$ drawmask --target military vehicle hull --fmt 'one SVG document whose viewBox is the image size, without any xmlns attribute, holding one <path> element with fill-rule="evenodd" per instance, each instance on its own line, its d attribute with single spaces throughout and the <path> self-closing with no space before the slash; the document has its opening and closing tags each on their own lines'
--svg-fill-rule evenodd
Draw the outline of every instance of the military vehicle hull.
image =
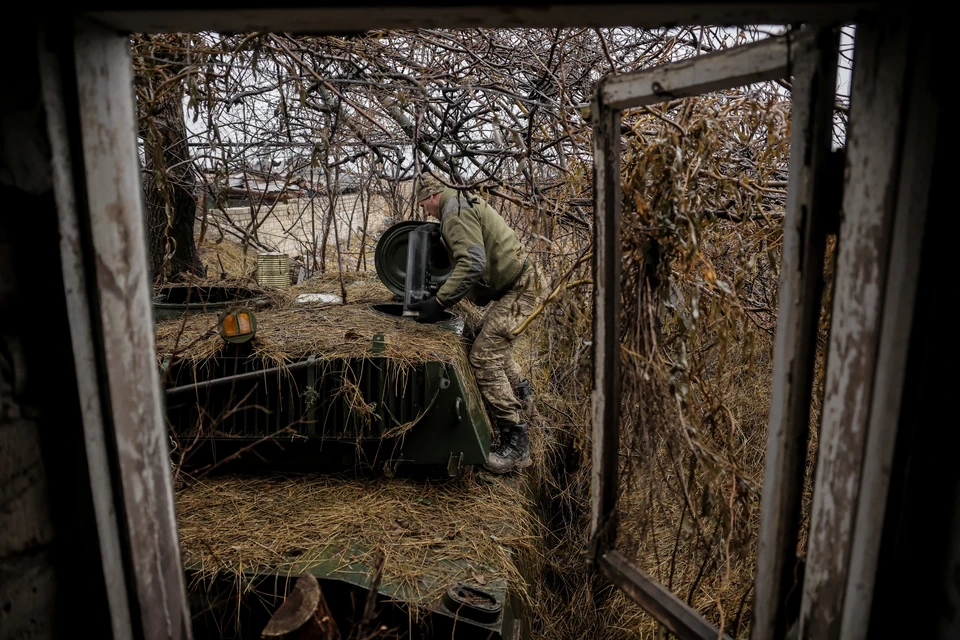
<svg viewBox="0 0 960 640">
<path fill-rule="evenodd" d="M 418 358 L 406 358 L 395 322 L 422 334 L 412 318 L 402 318 L 402 303 L 376 305 L 380 315 L 360 328 L 350 326 L 350 308 L 337 307 L 338 327 L 351 337 L 350 349 L 317 350 L 280 364 L 265 355 L 256 340 L 222 345 L 213 356 L 161 363 L 166 411 L 183 477 L 194 478 L 195 471 L 209 472 L 199 484 L 220 482 L 222 491 L 190 496 L 191 486 L 178 489 L 178 520 L 195 638 L 257 638 L 293 590 L 299 576 L 316 577 L 327 606 L 343 633 L 363 616 L 367 598 L 373 592 L 378 638 L 520 640 L 530 638 L 530 613 L 523 595 L 531 577 L 519 573 L 533 518 L 523 496 L 530 484 L 527 477 L 443 480 L 452 487 L 432 504 L 417 496 L 438 484 L 435 479 L 413 485 L 409 495 L 399 502 L 395 494 L 361 508 L 350 503 L 385 490 L 381 484 L 345 498 L 345 486 L 353 480 L 316 480 L 317 471 L 325 478 L 370 476 L 395 488 L 401 480 L 382 478 L 423 471 L 461 479 L 469 466 L 480 466 L 488 460 L 492 431 L 462 343 L 463 321 L 453 313 L 423 335 L 456 334 L 452 351 L 422 349 Z M 417 226 L 406 221 L 388 233 L 378 246 L 377 273 L 397 299 L 403 300 L 405 235 Z M 406 528 L 386 514 L 391 503 L 406 513 L 419 511 L 418 525 Z M 396 566 L 404 564 L 404 549 L 420 553 L 409 568 L 416 574 L 414 582 L 396 579 Z M 370 591 L 377 572 L 375 559 L 386 548 L 390 568 Z M 449 271 L 440 254 L 432 262 L 433 288 Z M 258 331 L 273 331 L 276 319 L 258 313 Z M 305 471 L 303 478 L 314 478 L 305 496 L 296 492 L 312 480 L 300 479 L 286 470 Z M 238 472 L 254 481 L 211 480 Z M 310 337 L 292 345 L 302 354 Z M 438 530 L 440 514 L 450 518 L 444 530 Z M 284 537 L 297 530 L 295 548 Z M 472 490 L 472 500 L 461 504 L 460 497 Z M 338 507 L 336 517 L 325 515 L 332 504 Z M 423 353 L 443 352 L 443 357 L 423 357 Z"/>
<path fill-rule="evenodd" d="M 484 464 L 490 451 L 491 428 L 475 383 L 462 363 L 435 361 L 409 362 L 383 357 L 383 335 L 374 332 L 366 346 L 355 344 L 356 358 L 331 358 L 318 354 L 280 365 L 258 356 L 249 344 L 228 345 L 221 354 L 198 363 L 182 362 L 163 368 L 168 422 L 179 441 L 192 443 L 187 468 L 228 462 L 233 467 L 304 467 L 315 470 L 369 467 L 392 473 L 411 467 L 444 471 L 456 477 L 466 465 Z M 240 455 L 256 447 L 256 455 Z M 456 331 L 453 317 L 446 322 Z"/>
</svg>

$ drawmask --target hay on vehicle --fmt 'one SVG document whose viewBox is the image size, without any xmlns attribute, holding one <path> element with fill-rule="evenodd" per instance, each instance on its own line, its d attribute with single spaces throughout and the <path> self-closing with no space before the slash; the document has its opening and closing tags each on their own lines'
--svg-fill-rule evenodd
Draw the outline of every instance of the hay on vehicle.
<svg viewBox="0 0 960 640">
<path fill-rule="evenodd" d="M 342 274 L 347 304 L 390 301 L 394 294 L 380 281 L 375 271 L 347 271 Z M 340 274 L 334 271 L 309 278 L 290 288 L 291 302 L 300 294 L 325 293 L 342 297 L 341 282 Z"/>
<path fill-rule="evenodd" d="M 397 594 L 412 606 L 413 612 L 436 605 L 446 589 L 457 582 L 488 588 L 502 588 L 509 584 L 521 598 L 527 599 L 527 584 L 521 572 L 522 563 L 537 556 L 540 527 L 522 478 L 499 478 L 480 473 L 455 482 L 432 482 L 377 478 L 363 479 L 331 475 L 222 476 L 200 479 L 176 494 L 176 508 L 184 564 L 195 568 L 193 588 L 214 578 L 227 576 L 241 584 L 243 571 L 285 576 L 318 569 L 331 578 L 345 577 L 361 565 L 372 569 L 379 554 L 384 557 L 383 592 Z"/>
<path fill-rule="evenodd" d="M 252 356 L 285 364 L 313 355 L 320 359 L 368 357 L 372 355 L 374 336 L 382 335 L 383 351 L 376 356 L 411 363 L 438 361 L 461 366 L 465 353 L 459 336 L 443 328 L 381 313 L 366 304 L 345 305 L 333 304 L 316 304 L 293 308 L 265 309 L 256 313 L 258 327 L 256 336 L 252 341 Z M 205 314 L 157 323 L 156 334 L 157 355 L 160 360 L 172 356 L 197 363 L 215 356 L 226 348 L 226 344 L 216 332 L 216 315 Z"/>
<path fill-rule="evenodd" d="M 312 304 L 282 305 L 255 311 L 258 326 L 256 337 L 242 347 L 250 359 L 262 362 L 265 368 L 272 366 L 284 367 L 312 356 L 321 364 L 332 363 L 331 374 L 323 365 L 324 376 L 332 375 L 338 378 L 336 396 L 350 407 L 351 415 L 376 420 L 376 411 L 357 386 L 357 372 L 364 369 L 367 361 L 388 361 L 393 382 L 401 388 L 426 362 L 439 362 L 456 370 L 462 382 L 474 396 L 479 394 L 463 338 L 447 329 L 380 312 L 368 304 Z M 211 359 L 236 354 L 235 346 L 225 343 L 216 332 L 216 314 L 199 314 L 157 323 L 156 338 L 158 362 L 167 361 L 168 372 L 174 366 L 192 368 L 194 374 L 186 376 L 187 381 L 196 379 L 198 371 Z M 400 436 L 420 422 L 421 415 L 394 425 L 383 436 L 392 438 Z M 338 361 L 353 361 L 349 367 L 336 366 Z"/>
</svg>

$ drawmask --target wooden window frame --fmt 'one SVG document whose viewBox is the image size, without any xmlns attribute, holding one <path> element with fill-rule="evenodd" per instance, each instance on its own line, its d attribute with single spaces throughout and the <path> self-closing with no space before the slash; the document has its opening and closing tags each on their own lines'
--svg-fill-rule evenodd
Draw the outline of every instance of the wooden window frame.
<svg viewBox="0 0 960 640">
<path fill-rule="evenodd" d="M 593 353 L 594 362 L 592 499 L 590 560 L 599 571 L 679 638 L 715 640 L 720 634 L 705 618 L 616 550 L 620 399 L 621 390 L 619 325 L 621 286 L 620 226 L 620 123 L 622 110 L 791 76 L 794 82 L 788 205 L 785 217 L 783 271 L 776 343 L 775 386 L 766 466 L 785 467 L 785 472 L 773 474 L 764 485 L 764 538 L 775 543 L 761 548 L 758 580 L 765 585 L 763 592 L 757 591 L 757 605 L 762 608 L 761 627 L 783 622 L 782 607 L 789 569 L 790 543 L 795 543 L 806 448 L 795 445 L 806 442 L 812 372 L 825 242 L 830 217 L 827 196 L 827 171 L 836 77 L 838 36 L 835 28 L 804 27 L 766 40 L 633 73 L 606 77 L 597 87 L 591 110 L 594 131 L 594 271 L 595 275 Z"/>
<path fill-rule="evenodd" d="M 160 393 L 153 360 L 153 334 L 142 319 L 151 315 L 133 114 L 128 33 L 203 30 L 241 31 L 268 30 L 343 32 L 373 28 L 470 25 L 497 27 L 617 26 L 660 27 L 670 24 L 737 24 L 853 21 L 870 3 L 753 4 L 749 3 L 616 3 L 512 7 L 512 12 L 497 12 L 484 5 L 428 7 L 319 5 L 292 9 L 231 7 L 228 3 L 209 3 L 202 7 L 80 12 L 41 26 L 39 37 L 41 72 L 60 225 L 64 280 L 78 385 L 84 402 L 82 421 L 88 463 L 114 637 L 162 638 L 191 636 L 179 551 Z M 754 638 L 774 637 L 764 629 L 782 616 L 781 577 L 790 569 L 781 548 L 791 542 L 791 506 L 800 454 L 795 444 L 805 433 L 810 391 L 787 380 L 812 369 L 810 318 L 819 240 L 830 217 L 818 213 L 825 189 L 823 161 L 830 149 L 823 113 L 832 110 L 832 88 L 821 72 L 831 66 L 830 42 L 818 35 L 816 46 L 788 36 L 641 73 L 607 78 L 599 87 L 593 111 L 598 152 L 615 163 L 594 162 L 597 181 L 595 242 L 596 291 L 595 356 L 592 560 L 611 579 L 680 637 L 717 637 L 715 629 L 615 551 L 616 446 L 618 425 L 617 324 L 619 289 L 619 159 L 619 111 L 630 106 L 760 81 L 794 74 L 794 121 L 775 370 L 774 403 L 771 419 L 754 613 L 768 611 L 768 621 L 754 625 Z M 876 471 L 890 455 L 889 437 L 868 441 L 863 468 Z M 893 244 L 897 266 L 913 267 L 917 235 L 906 233 Z M 859 511 L 856 546 L 876 545 L 859 521 L 882 516 L 882 506 Z M 880 362 L 901 358 L 892 331 L 884 325 Z M 904 174 L 901 194 L 921 185 L 930 172 L 923 166 L 918 175 Z M 889 326 L 902 331 L 910 323 L 903 308 Z M 808 613 L 819 586 L 812 582 L 803 595 Z M 890 202 L 883 212 L 906 211 L 909 204 Z M 856 569 L 869 581 L 872 565 L 868 562 Z M 909 286 L 914 271 L 894 271 Z M 768 492 L 784 497 L 768 510 Z M 799 216 L 800 207 L 815 205 L 812 216 Z M 890 145 L 876 144 L 871 152 L 890 153 Z M 772 479 L 770 468 L 792 468 Z M 898 215 L 896 224 L 909 230 L 908 219 Z M 851 195 L 849 205 L 867 205 Z M 716 85 L 724 68 L 731 71 Z"/>
</svg>

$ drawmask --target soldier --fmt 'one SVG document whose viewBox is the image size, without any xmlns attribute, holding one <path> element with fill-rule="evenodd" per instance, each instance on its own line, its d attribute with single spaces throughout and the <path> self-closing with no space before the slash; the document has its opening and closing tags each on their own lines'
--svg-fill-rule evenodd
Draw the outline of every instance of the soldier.
<svg viewBox="0 0 960 640">
<path fill-rule="evenodd" d="M 513 332 L 534 310 L 545 291 L 541 278 L 527 256 L 526 249 L 499 213 L 478 196 L 444 187 L 436 178 L 424 174 L 416 184 L 415 199 L 428 215 L 440 220 L 440 234 L 454 267 L 450 276 L 434 297 L 409 305 L 419 312 L 418 322 L 430 322 L 439 318 L 445 308 L 451 307 L 464 297 L 479 306 L 487 307 L 480 331 L 468 355 L 480 389 L 492 409 L 499 435 L 499 444 L 491 451 L 486 467 L 497 474 L 528 467 L 532 463 L 527 428 L 520 415 L 526 403 L 532 404 L 532 391 L 511 354 L 516 338 Z"/>
</svg>

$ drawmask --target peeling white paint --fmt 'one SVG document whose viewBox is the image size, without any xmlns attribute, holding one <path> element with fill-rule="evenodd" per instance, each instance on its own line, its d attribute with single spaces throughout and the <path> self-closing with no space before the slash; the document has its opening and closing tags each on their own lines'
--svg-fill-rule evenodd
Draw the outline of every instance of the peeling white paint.
<svg viewBox="0 0 960 640">
<path fill-rule="evenodd" d="M 100 302 L 99 311 L 103 333 L 100 341 L 105 352 L 106 377 L 95 381 L 106 385 L 111 406 L 105 408 L 116 439 L 133 572 L 130 578 L 137 594 L 144 639 L 190 636 L 175 515 L 158 374 L 153 360 L 154 342 L 138 158 L 133 124 L 135 117 L 132 91 L 132 69 L 126 37 L 88 23 L 78 29 L 76 55 L 87 198 Z"/>
<path fill-rule="evenodd" d="M 839 638 L 853 536 L 853 528 L 861 475 L 861 466 L 873 393 L 877 349 L 880 336 L 880 317 L 887 272 L 888 231 L 894 212 L 895 198 L 889 197 L 899 175 L 898 134 L 903 116 L 903 84 L 906 57 L 903 52 L 905 32 L 892 25 L 865 24 L 858 29 L 855 57 L 859 65 L 854 77 L 850 134 L 847 153 L 848 168 L 836 270 L 833 322 L 830 340 L 820 434 L 817 473 L 812 509 L 808 555 L 801 614 L 801 637 Z"/>
</svg>

